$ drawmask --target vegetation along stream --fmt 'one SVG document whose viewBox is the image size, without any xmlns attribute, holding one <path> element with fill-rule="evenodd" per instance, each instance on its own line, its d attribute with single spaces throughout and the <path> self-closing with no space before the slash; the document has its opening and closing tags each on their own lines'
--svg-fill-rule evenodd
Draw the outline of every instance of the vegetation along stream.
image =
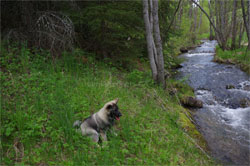
<svg viewBox="0 0 250 166">
<path fill-rule="evenodd" d="M 197 98 L 203 101 L 203 108 L 197 109 L 194 113 L 194 118 L 200 131 L 203 135 L 213 156 L 225 163 L 230 164 L 244 165 L 249 163 L 250 157 L 250 110 L 249 104 L 250 98 L 250 77 L 235 66 L 231 65 L 219 64 L 212 61 L 215 53 L 216 41 L 206 41 L 200 46 L 180 56 L 188 60 L 181 64 L 183 67 L 179 70 L 182 78 L 187 78 L 189 84 L 194 90 Z"/>
</svg>

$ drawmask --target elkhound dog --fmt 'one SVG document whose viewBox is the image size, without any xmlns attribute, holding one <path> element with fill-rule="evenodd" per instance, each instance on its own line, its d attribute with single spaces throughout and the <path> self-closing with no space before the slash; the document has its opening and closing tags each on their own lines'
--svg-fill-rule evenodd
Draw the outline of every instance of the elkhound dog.
<svg viewBox="0 0 250 166">
<path fill-rule="evenodd" d="M 117 105 L 118 99 L 115 99 L 105 104 L 103 108 L 89 117 L 87 118 L 82 122 L 79 120 L 75 121 L 73 125 L 75 127 L 80 127 L 82 135 L 85 136 L 89 136 L 94 140 L 92 141 L 98 142 L 100 136 L 102 137 L 102 141 L 107 141 L 106 131 L 111 127 L 114 125 L 115 120 L 119 120 L 122 115 Z"/>
</svg>

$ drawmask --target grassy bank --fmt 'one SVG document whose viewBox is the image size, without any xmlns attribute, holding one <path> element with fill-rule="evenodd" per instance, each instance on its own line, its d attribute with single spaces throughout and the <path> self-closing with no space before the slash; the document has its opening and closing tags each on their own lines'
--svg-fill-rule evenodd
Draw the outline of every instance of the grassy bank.
<svg viewBox="0 0 250 166">
<path fill-rule="evenodd" d="M 223 51 L 221 48 L 217 47 L 216 50 L 216 54 L 214 58 L 214 61 L 219 63 L 234 64 L 235 64 L 241 68 L 241 69 L 249 74 L 250 74 L 250 53 L 249 51 L 247 52 L 245 47 L 239 49 L 233 50 L 227 50 Z"/>
<path fill-rule="evenodd" d="M 201 140 L 199 134 L 187 116 L 187 112 L 179 105 L 178 98 L 186 93 L 192 93 L 188 87 L 179 82 L 172 80 L 168 80 L 168 92 L 155 86 L 151 80 L 149 72 L 143 72 L 136 70 L 128 73 L 119 71 L 110 64 L 96 61 L 93 56 L 76 49 L 73 53 L 66 53 L 57 59 L 51 59 L 49 55 L 45 53 L 36 54 L 23 47 L 21 50 L 11 47 L 7 49 L 2 47 L 1 52 L 1 156 L 1 165 L 11 165 L 15 163 L 29 165 L 155 165 L 215 165 L 198 147 L 197 140 Z M 103 147 L 97 147 L 88 137 L 83 137 L 72 128 L 73 121 L 86 117 L 100 109 L 104 103 L 118 97 L 119 99 L 119 106 L 123 115 L 114 129 L 118 135 L 108 134 L 109 143 Z M 174 96 L 169 93 L 171 89 L 178 89 Z M 192 134 L 192 139 L 187 133 Z"/>
</svg>

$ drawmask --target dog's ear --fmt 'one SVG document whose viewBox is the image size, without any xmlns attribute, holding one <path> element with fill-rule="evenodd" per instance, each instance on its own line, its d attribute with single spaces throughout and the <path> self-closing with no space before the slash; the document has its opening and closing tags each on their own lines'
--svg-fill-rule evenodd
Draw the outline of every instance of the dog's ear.
<svg viewBox="0 0 250 166">
<path fill-rule="evenodd" d="M 106 107 L 107 110 L 110 110 L 112 107 L 111 103 L 110 105 L 109 103 Z"/>
<path fill-rule="evenodd" d="M 119 100 L 117 97 L 116 99 L 114 99 L 115 104 L 117 104 Z"/>
</svg>

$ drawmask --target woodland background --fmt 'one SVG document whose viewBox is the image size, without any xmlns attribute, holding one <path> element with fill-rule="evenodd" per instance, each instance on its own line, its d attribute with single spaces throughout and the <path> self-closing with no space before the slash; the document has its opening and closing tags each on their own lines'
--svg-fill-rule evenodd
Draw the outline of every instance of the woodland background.
<svg viewBox="0 0 250 166">
<path fill-rule="evenodd" d="M 193 96 L 193 90 L 181 80 L 175 80 L 176 68 L 180 67 L 181 59 L 177 58 L 179 54 L 201 43 L 201 39 L 217 39 L 218 45 L 215 60 L 224 63 L 234 63 L 250 74 L 250 56 L 249 52 L 250 24 L 250 0 L 239 1 L 235 0 L 222 1 L 216 0 L 199 0 L 195 1 L 181 0 L 177 1 L 157 0 L 138 0 L 130 1 L 112 0 L 78 1 L 66 1 L 1 1 L 1 54 L 0 58 L 1 96 L 1 164 L 6 165 L 20 164 L 41 165 L 117 165 L 141 164 L 156 165 L 215 165 L 214 161 L 206 155 L 206 146 L 199 133 L 196 129 L 188 112 L 181 105 L 180 100 L 186 96 Z M 86 117 L 100 109 L 104 103 L 117 97 L 121 100 L 119 105 L 124 115 L 115 128 L 119 136 L 109 135 L 109 145 L 99 149 L 87 138 L 81 136 L 72 127 L 73 121 Z"/>
</svg>

